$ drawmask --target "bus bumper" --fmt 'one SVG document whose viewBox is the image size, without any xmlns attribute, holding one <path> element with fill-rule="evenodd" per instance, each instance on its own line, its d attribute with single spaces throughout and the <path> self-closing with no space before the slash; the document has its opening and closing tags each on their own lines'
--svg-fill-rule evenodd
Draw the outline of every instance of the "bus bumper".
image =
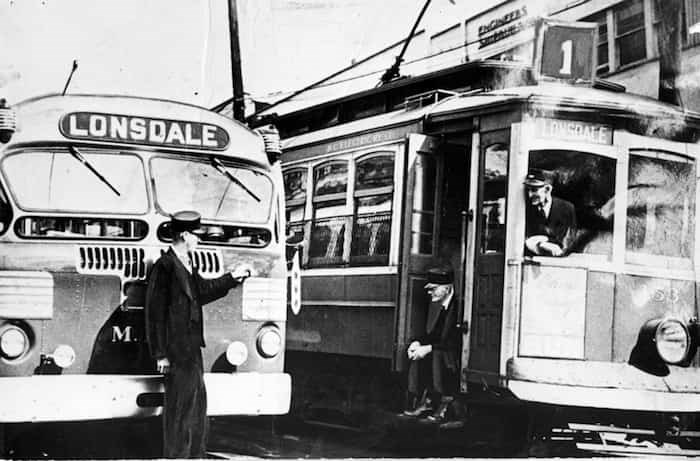
<svg viewBox="0 0 700 461">
<path fill-rule="evenodd" d="M 27 377 L 0 377 L 0 423 L 71 421 L 143 417 L 159 415 L 162 408 L 163 376 L 83 375 L 44 375 Z M 209 415 L 269 415 L 288 413 L 291 397 L 291 377 L 284 373 L 247 373 L 205 373 L 204 378 L 207 390 Z"/>
<path fill-rule="evenodd" d="M 630 410 L 664 412 L 700 412 L 700 369 L 669 366 L 670 374 L 664 377 L 653 376 L 625 363 L 521 358 L 508 360 L 507 375 L 507 387 L 517 397 L 522 400 L 556 405 L 575 406 L 620 410 Z"/>
</svg>

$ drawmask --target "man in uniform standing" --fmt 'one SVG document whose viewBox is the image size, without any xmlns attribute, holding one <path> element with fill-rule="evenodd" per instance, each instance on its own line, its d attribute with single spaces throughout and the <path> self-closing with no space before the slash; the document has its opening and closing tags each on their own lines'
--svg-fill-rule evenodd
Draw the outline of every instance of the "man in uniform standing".
<svg viewBox="0 0 700 461">
<path fill-rule="evenodd" d="M 202 306 L 226 295 L 230 289 L 240 284 L 251 274 L 251 270 L 241 267 L 214 280 L 204 280 L 193 266 L 190 254 L 196 248 L 199 239 L 195 233 L 200 228 L 200 215 L 193 211 L 181 211 L 173 215 L 171 221 L 172 247 L 155 262 L 149 277 L 145 309 L 147 338 L 152 356 L 156 359 L 157 371 L 164 374 L 165 398 L 163 413 L 164 444 L 163 453 L 166 458 L 205 458 L 207 430 L 207 400 L 203 377 L 203 366 L 201 350 L 204 346 Z"/>
</svg>

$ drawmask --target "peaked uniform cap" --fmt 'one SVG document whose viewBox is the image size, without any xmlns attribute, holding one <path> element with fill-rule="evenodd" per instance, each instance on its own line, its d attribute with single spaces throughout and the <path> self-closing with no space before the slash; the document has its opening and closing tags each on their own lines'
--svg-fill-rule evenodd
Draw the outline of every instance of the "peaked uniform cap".
<svg viewBox="0 0 700 461">
<path fill-rule="evenodd" d="M 454 279 L 454 274 L 451 268 L 430 268 L 427 273 L 427 284 L 449 284 L 453 283 Z"/>
<path fill-rule="evenodd" d="M 551 180 L 542 169 L 530 169 L 524 180 L 523 184 L 530 187 L 541 187 L 547 184 L 551 184 Z"/>
<path fill-rule="evenodd" d="M 173 233 L 188 231 L 189 232 L 193 232 L 199 230 L 201 226 L 201 216 L 198 212 L 186 210 L 188 211 L 181 211 L 174 213 L 171 217 L 171 229 Z"/>
</svg>

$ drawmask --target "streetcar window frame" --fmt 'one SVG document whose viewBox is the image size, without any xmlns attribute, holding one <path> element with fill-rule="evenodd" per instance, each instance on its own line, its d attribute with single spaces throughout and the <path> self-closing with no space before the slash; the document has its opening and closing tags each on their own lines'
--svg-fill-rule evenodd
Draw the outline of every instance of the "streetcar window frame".
<svg viewBox="0 0 700 461">
<path fill-rule="evenodd" d="M 626 197 L 625 236 L 625 264 L 648 266 L 660 268 L 683 270 L 689 270 L 693 268 L 697 243 L 696 241 L 697 199 L 697 160 L 681 153 L 659 148 L 630 148 L 628 152 L 628 180 L 632 170 L 633 157 L 643 158 L 687 164 L 691 166 L 690 184 L 695 188 L 689 196 L 693 201 L 689 205 L 688 209 L 692 216 L 689 220 L 692 229 L 688 231 L 690 241 L 687 246 L 688 256 L 674 256 L 657 254 L 630 249 L 628 240 L 630 228 L 630 208 L 629 183 Z"/>
<path fill-rule="evenodd" d="M 395 231 L 396 211 L 400 206 L 397 202 L 397 189 L 399 180 L 397 176 L 397 164 L 400 160 L 400 150 L 404 143 L 393 143 L 365 148 L 295 163 L 285 168 L 282 172 L 283 176 L 301 170 L 306 170 L 307 192 L 303 209 L 303 221 L 291 220 L 287 223 L 290 231 L 301 228 L 303 234 L 302 245 L 302 268 L 307 269 L 336 269 L 350 267 L 386 267 L 391 265 L 393 251 L 395 250 L 394 235 Z M 389 238 L 388 255 L 372 256 L 352 255 L 355 225 L 357 217 L 356 199 L 391 193 L 389 217 Z M 318 257 L 311 257 L 312 236 L 315 222 L 319 219 L 327 220 L 333 218 L 339 218 L 343 220 L 342 244 L 343 250 L 341 255 L 334 258 Z M 391 157 L 393 164 L 391 186 L 356 191 L 357 163 L 378 157 Z M 346 180 L 347 180 L 345 192 L 316 196 L 315 170 L 336 162 L 347 162 Z M 318 204 L 333 203 L 343 207 L 341 212 L 322 218 L 317 218 Z M 290 202 L 295 208 L 302 207 L 301 200 Z M 288 217 L 290 201 L 285 204 Z"/>
</svg>

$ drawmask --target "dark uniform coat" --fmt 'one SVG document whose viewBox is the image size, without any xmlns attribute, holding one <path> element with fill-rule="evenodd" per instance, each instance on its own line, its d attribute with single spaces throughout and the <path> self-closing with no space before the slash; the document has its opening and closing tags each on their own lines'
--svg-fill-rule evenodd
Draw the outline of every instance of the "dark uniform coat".
<svg viewBox="0 0 700 461">
<path fill-rule="evenodd" d="M 172 248 L 154 263 L 149 279 L 145 309 L 147 338 L 152 355 L 155 360 L 167 357 L 171 365 L 170 371 L 165 377 L 164 434 L 164 456 L 176 458 L 204 457 L 207 427 L 206 410 L 206 392 L 204 387 L 201 348 L 205 346 L 203 332 L 202 305 L 222 297 L 238 283 L 229 273 L 213 280 L 204 280 L 195 270 L 190 274 Z"/>
<path fill-rule="evenodd" d="M 575 209 L 572 203 L 553 196 L 549 216 L 545 217 L 537 208 L 531 205 L 527 205 L 526 218 L 526 237 L 537 235 L 543 235 L 549 237 L 549 241 L 558 244 L 562 249 L 566 249 L 570 244 L 569 240 L 573 237 L 570 233 L 573 233 L 576 227 L 576 218 Z"/>
<path fill-rule="evenodd" d="M 421 376 L 427 374 L 420 370 L 420 362 L 431 362 L 430 372 L 433 391 L 439 394 L 451 394 L 457 386 L 456 375 L 459 365 L 459 361 L 461 333 L 457 325 L 457 311 L 455 294 L 445 310 L 441 302 L 431 302 L 428 309 L 425 334 L 415 339 L 422 345 L 432 345 L 432 351 L 424 360 L 411 361 L 409 371 L 409 391 L 419 395 L 422 382 L 427 380 Z"/>
</svg>

